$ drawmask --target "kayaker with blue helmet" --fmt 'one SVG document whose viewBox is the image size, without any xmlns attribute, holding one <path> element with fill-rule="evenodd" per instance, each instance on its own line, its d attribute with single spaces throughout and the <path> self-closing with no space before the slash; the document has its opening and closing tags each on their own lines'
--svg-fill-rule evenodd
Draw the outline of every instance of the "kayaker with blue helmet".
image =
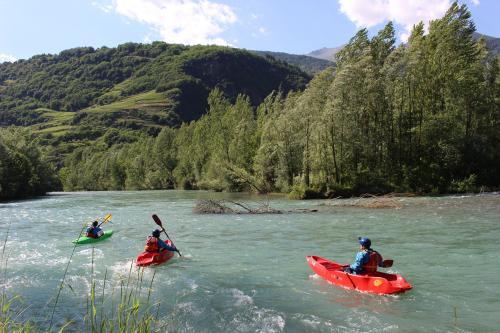
<svg viewBox="0 0 500 333">
<path fill-rule="evenodd" d="M 148 236 L 147 242 L 144 250 L 147 252 L 159 252 L 163 250 L 173 251 L 171 252 L 177 251 L 177 249 L 175 246 L 171 246 L 167 245 L 164 241 L 160 239 L 160 235 L 161 231 L 158 229 L 153 230 L 153 231 L 151 236 Z"/>
<path fill-rule="evenodd" d="M 371 239 L 363 237 L 358 237 L 358 241 L 360 245 L 360 250 L 357 254 L 354 263 L 349 266 L 344 267 L 343 270 L 349 273 L 360 274 L 372 273 L 377 271 L 377 267 L 384 267 L 383 259 L 381 255 L 376 251 L 371 248 Z"/>
<path fill-rule="evenodd" d="M 104 233 L 98 224 L 98 221 L 94 221 L 91 226 L 88 227 L 86 231 L 86 236 L 90 238 L 97 238 L 101 237 Z"/>
</svg>

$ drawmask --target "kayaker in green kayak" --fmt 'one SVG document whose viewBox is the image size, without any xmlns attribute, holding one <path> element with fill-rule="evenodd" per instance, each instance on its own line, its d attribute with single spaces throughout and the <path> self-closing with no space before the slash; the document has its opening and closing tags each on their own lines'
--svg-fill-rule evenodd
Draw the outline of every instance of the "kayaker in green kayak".
<svg viewBox="0 0 500 333">
<path fill-rule="evenodd" d="M 101 237 L 104 233 L 102 229 L 99 226 L 98 221 L 94 221 L 91 226 L 88 227 L 86 232 L 86 236 L 90 238 L 97 238 Z"/>
<path fill-rule="evenodd" d="M 377 271 L 377 267 L 385 267 L 385 265 L 382 256 L 376 251 L 371 248 L 371 239 L 363 237 L 358 237 L 358 241 L 360 245 L 360 250 L 357 254 L 354 263 L 349 266 L 344 266 L 343 271 L 354 274 L 361 274 L 372 273 Z"/>
</svg>

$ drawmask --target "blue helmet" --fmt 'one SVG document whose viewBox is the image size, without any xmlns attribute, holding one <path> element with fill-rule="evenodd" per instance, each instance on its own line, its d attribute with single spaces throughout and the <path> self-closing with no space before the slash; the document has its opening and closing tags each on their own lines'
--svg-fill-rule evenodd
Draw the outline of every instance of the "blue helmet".
<svg viewBox="0 0 500 333">
<path fill-rule="evenodd" d="M 161 233 L 159 229 L 155 229 L 154 231 L 153 229 L 152 236 L 157 238 L 160 237 L 160 233 Z"/>
<path fill-rule="evenodd" d="M 368 238 L 362 237 L 358 237 L 359 244 L 366 248 L 370 248 L 371 246 L 371 240 Z"/>
</svg>

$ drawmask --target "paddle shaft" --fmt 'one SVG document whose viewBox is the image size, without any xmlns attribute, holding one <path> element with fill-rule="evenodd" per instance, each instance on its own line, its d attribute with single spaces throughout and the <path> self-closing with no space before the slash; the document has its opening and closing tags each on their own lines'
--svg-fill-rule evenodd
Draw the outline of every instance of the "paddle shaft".
<svg viewBox="0 0 500 333">
<path fill-rule="evenodd" d="M 349 275 L 351 273 L 347 272 L 344 272 L 347 277 L 352 285 L 353 287 L 353 289 L 357 289 L 356 286 L 352 280 Z M 347 265 L 345 266 L 349 267 L 351 266 Z"/>
<path fill-rule="evenodd" d="M 155 214 L 153 214 L 152 217 L 156 224 L 161 227 L 162 230 L 170 241 L 171 241 L 173 246 L 175 246 L 173 242 L 165 230 L 159 217 Z M 178 249 L 175 251 L 180 255 L 178 256 L 182 256 L 182 255 Z"/>
<path fill-rule="evenodd" d="M 171 241 L 173 246 L 175 246 L 172 240 L 171 240 L 169 236 L 163 227 L 164 226 L 160 226 L 162 230 L 170 241 Z M 176 252 L 180 255 L 178 256 L 182 256 L 179 250 L 177 249 Z"/>
</svg>

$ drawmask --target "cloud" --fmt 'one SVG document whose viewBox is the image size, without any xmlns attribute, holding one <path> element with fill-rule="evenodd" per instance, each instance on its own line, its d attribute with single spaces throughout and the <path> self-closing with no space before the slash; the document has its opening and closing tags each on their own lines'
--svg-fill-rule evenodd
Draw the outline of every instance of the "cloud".
<svg viewBox="0 0 500 333">
<path fill-rule="evenodd" d="M 480 4 L 480 0 L 470 0 L 471 2 L 472 3 L 477 6 Z"/>
<path fill-rule="evenodd" d="M 256 32 L 251 33 L 251 36 L 255 38 L 258 38 L 262 36 L 267 36 L 269 35 L 269 31 L 264 27 L 259 27 Z"/>
<path fill-rule="evenodd" d="M 226 40 L 217 36 L 237 21 L 237 16 L 231 7 L 227 5 L 206 0 L 113 0 L 111 7 L 115 12 L 131 20 L 145 24 L 151 27 L 152 30 L 159 34 L 164 41 L 169 43 L 198 44 L 207 44 L 230 45 Z M 107 6 L 100 5 L 99 8 L 107 9 Z"/>
<path fill-rule="evenodd" d="M 111 12 L 113 10 L 113 6 L 109 4 L 103 4 L 97 1 L 94 1 L 90 4 L 95 7 L 96 7 L 101 10 L 107 13 Z"/>
<path fill-rule="evenodd" d="M 447 10 L 452 5 L 452 0 L 351 0 L 339 0 L 340 10 L 344 14 L 359 27 L 370 27 L 391 20 L 396 24 L 402 26 L 404 30 L 401 35 L 402 40 L 407 40 L 413 26 L 421 21 L 426 24 L 431 20 L 442 17 Z M 479 0 L 470 0 L 475 4 L 479 4 Z"/>
<path fill-rule="evenodd" d="M 7 54 L 0 53 L 0 63 L 5 62 L 14 62 L 18 59 L 17 58 L 11 55 Z"/>
</svg>

